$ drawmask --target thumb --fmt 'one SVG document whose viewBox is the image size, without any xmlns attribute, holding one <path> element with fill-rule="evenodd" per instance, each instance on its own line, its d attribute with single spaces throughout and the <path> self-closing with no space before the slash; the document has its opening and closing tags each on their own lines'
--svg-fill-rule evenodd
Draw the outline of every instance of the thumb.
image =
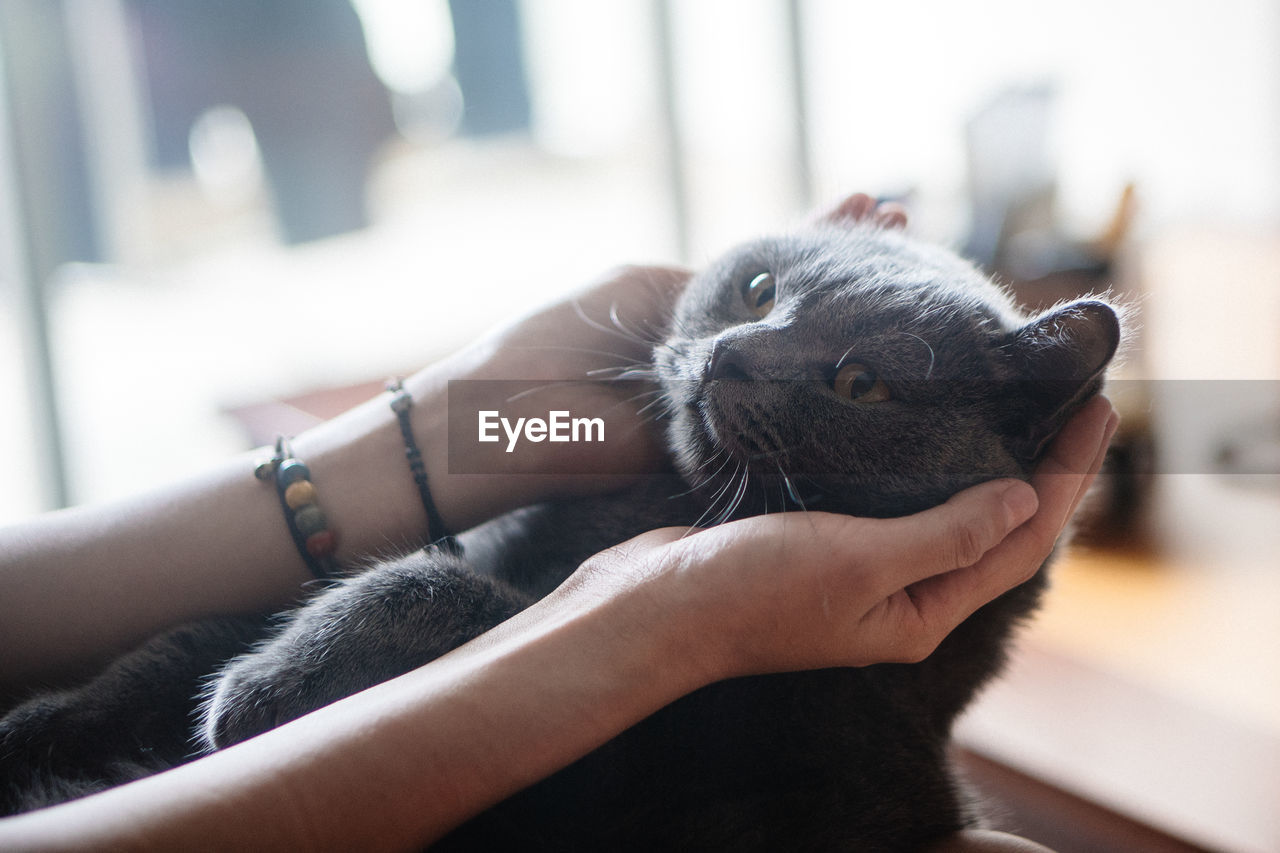
<svg viewBox="0 0 1280 853">
<path fill-rule="evenodd" d="M 888 564 L 902 566 L 899 577 L 885 579 L 895 590 L 937 574 L 974 565 L 1013 530 L 1033 516 L 1039 506 L 1035 489 L 1020 480 L 1004 479 L 981 484 L 961 491 L 940 506 L 909 516 L 885 520 L 878 530 L 897 553 L 898 559 Z"/>
</svg>

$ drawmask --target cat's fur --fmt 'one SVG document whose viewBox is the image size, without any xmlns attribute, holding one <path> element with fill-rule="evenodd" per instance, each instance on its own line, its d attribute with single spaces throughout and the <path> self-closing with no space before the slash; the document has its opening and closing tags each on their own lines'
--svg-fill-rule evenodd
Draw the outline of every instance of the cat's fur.
<svg viewBox="0 0 1280 853">
<path fill-rule="evenodd" d="M 290 615 L 270 639 L 227 664 L 207 698 L 198 735 L 211 746 L 225 746 L 424 663 L 489 628 L 550 591 L 586 557 L 645 530 L 802 508 L 891 517 L 936 505 L 963 487 L 999 476 L 1026 477 L 1057 428 L 1096 391 L 1120 338 L 1116 313 L 1101 300 L 1079 301 L 1028 321 L 990 281 L 952 254 L 861 222 L 831 220 L 786 236 L 759 240 L 731 253 L 693 281 L 677 306 L 670 336 L 654 349 L 653 375 L 663 387 L 673 463 L 688 484 L 655 479 L 611 497 L 561 501 L 524 509 L 464 534 L 465 558 L 432 549 L 382 564 L 323 593 Z M 950 726 L 981 685 L 1001 668 L 1012 627 L 1034 608 L 1045 582 L 1044 571 L 975 613 L 924 661 L 741 678 L 708 686 L 664 709 L 571 766 L 470 821 L 439 844 L 444 849 L 733 849 L 908 849 L 969 824 L 970 816 L 944 757 Z M 174 739 L 197 674 L 242 649 L 253 629 L 230 621 L 181 630 L 135 653 L 80 691 L 37 698 L 0 721 L 0 765 L 8 810 L 27 808 L 122 781 L 182 760 Z M 165 666 L 188 670 L 165 705 L 163 749 L 147 741 L 139 714 L 153 701 L 139 686 L 137 669 L 170 657 Z M 891 399 L 866 404 L 839 398 L 831 387 L 838 366 L 853 362 L 870 365 L 891 390 Z M 742 290 L 761 271 L 774 275 L 777 302 L 763 318 L 751 313 Z M 220 636 L 218 642 L 191 641 L 194 631 Z M 143 672 L 147 689 L 164 682 Z"/>
</svg>

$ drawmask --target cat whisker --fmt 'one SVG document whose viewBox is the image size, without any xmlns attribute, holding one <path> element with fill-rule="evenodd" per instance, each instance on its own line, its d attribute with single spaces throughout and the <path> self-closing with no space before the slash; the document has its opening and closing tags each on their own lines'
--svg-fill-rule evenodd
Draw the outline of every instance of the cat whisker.
<svg viewBox="0 0 1280 853">
<path fill-rule="evenodd" d="M 716 493 L 711 502 L 711 507 L 714 508 L 719 502 L 721 498 L 730 495 L 735 483 L 741 474 L 744 466 L 739 462 L 735 466 L 732 474 L 726 477 L 725 481 L 721 488 Z"/>
<path fill-rule="evenodd" d="M 565 379 L 563 380 L 549 380 L 542 383 L 517 392 L 505 398 L 505 402 L 510 403 L 520 400 L 539 392 L 571 385 L 575 386 L 601 384 L 609 382 L 611 380 L 585 379 Z M 631 398 L 623 399 L 620 403 L 630 402 L 640 396 L 651 393 L 660 392 L 661 389 L 647 389 Z M 605 411 L 612 411 L 616 406 Z M 623 381 L 615 377 L 615 381 Z"/>
<path fill-rule="evenodd" d="M 668 313 L 668 321 L 674 330 L 688 336 L 689 328 L 681 319 L 675 311 L 673 307 Z"/>
<path fill-rule="evenodd" d="M 746 495 L 750 478 L 749 470 L 745 465 L 740 469 L 741 477 L 738 487 L 733 496 L 730 502 L 713 523 L 716 525 L 726 522 L 741 505 Z"/>
<path fill-rule="evenodd" d="M 597 331 L 627 340 L 629 342 L 643 345 L 647 347 L 652 345 L 656 342 L 643 339 L 620 329 L 599 322 L 588 316 L 578 300 L 574 300 L 571 304 L 578 317 L 591 328 Z M 616 315 L 616 302 L 610 309 L 610 318 L 614 319 Z"/>
<path fill-rule="evenodd" d="M 792 473 L 789 477 L 793 485 L 799 482 L 807 483 L 812 488 L 813 492 L 811 498 L 815 496 L 820 500 L 825 493 L 825 488 L 810 475 L 802 473 L 798 474 Z M 799 489 L 797 488 L 795 493 L 799 494 Z"/>
<path fill-rule="evenodd" d="M 608 379 L 622 380 L 629 379 L 656 379 L 656 374 L 651 364 L 638 362 L 638 363 L 593 369 L 586 372 L 586 376 L 593 378 L 602 377 Z M 615 374 L 609 377 L 605 374 Z"/>
<path fill-rule="evenodd" d="M 781 466 L 775 462 L 778 471 L 787 496 L 804 512 L 808 512 L 806 504 L 800 496 L 793 483 L 790 477 Z"/>
<path fill-rule="evenodd" d="M 600 413 L 600 415 L 607 415 L 611 412 L 623 406 L 627 406 L 648 395 L 651 392 L 643 391 L 626 398 L 626 400 L 620 400 Z M 636 425 L 636 429 L 641 427 L 650 421 L 658 419 L 652 418 L 644 418 L 644 411 L 656 402 L 660 402 L 660 396 L 657 400 L 650 401 L 636 410 L 636 416 L 640 419 L 640 423 Z"/>
<path fill-rule="evenodd" d="M 731 476 L 725 482 L 715 494 L 706 509 L 692 525 L 691 530 L 702 527 L 709 517 L 711 517 L 722 497 L 727 494 L 729 489 L 742 470 L 741 462 Z M 707 526 L 714 526 L 719 523 L 720 514 L 717 514 Z"/>
<path fill-rule="evenodd" d="M 651 345 L 656 345 L 662 342 L 658 336 L 647 336 L 632 328 L 628 328 L 623 322 L 618 311 L 618 303 L 616 300 L 610 305 L 609 317 L 614 326 L 623 333 L 631 336 L 633 340 L 641 342 Z"/>
<path fill-rule="evenodd" d="M 691 480 L 695 475 L 723 457 L 720 467 L 710 476 L 703 478 L 686 490 L 668 496 L 669 501 L 687 496 L 705 487 L 717 477 L 731 459 L 730 454 L 722 448 L 701 464 L 689 474 Z"/>
<path fill-rule="evenodd" d="M 816 526 L 808 508 L 791 478 L 781 466 L 775 462 L 781 481 L 781 488 L 785 490 L 784 501 L 784 512 L 786 507 L 786 498 L 790 499 L 800 510 L 803 516 L 812 529 L 816 530 Z"/>
<path fill-rule="evenodd" d="M 848 357 L 859 344 L 855 344 L 845 351 L 837 361 L 835 367 L 837 371 L 844 365 L 844 359 Z"/>
<path fill-rule="evenodd" d="M 656 407 L 665 406 L 667 402 L 665 397 L 661 396 L 662 392 L 660 388 L 655 392 L 659 395 L 639 409 L 636 414 L 643 420 L 648 411 Z M 651 420 L 657 420 L 656 416 Z M 633 400 L 637 398 L 630 398 Z"/>
<path fill-rule="evenodd" d="M 523 399 L 537 393 L 543 392 L 561 387 L 567 384 L 579 385 L 584 384 L 589 384 L 590 380 L 553 380 L 523 390 L 507 396 L 504 401 L 509 404 Z"/>
<path fill-rule="evenodd" d="M 660 335 L 647 336 L 626 327 L 623 323 L 617 311 L 617 302 L 611 305 L 609 313 L 612 327 L 599 322 L 587 316 L 580 303 L 576 301 L 572 305 L 579 318 L 591 328 L 641 346 L 649 351 L 658 346 L 672 351 L 672 347 L 665 342 Z"/>
<path fill-rule="evenodd" d="M 624 433 L 624 437 L 628 438 L 648 425 L 656 423 L 667 413 L 666 408 L 668 402 L 663 393 L 662 389 L 653 389 L 636 394 L 623 400 L 601 413 L 606 415 L 621 405 L 633 403 L 648 395 L 659 395 L 634 412 L 638 420 Z M 656 411 L 651 411 L 656 407 Z"/>
<path fill-rule="evenodd" d="M 936 357 L 935 351 L 929 343 L 923 338 L 910 332 L 903 332 L 903 333 L 920 341 L 930 353 L 930 362 L 924 379 L 930 379 L 935 365 Z"/>
<path fill-rule="evenodd" d="M 720 504 L 718 500 L 715 506 L 709 507 L 707 511 L 699 521 L 699 527 L 713 527 L 723 523 L 724 517 L 724 510 L 718 511 L 714 508 Z M 729 489 L 734 483 L 740 472 L 735 470 L 734 478 L 726 480 L 724 494 L 726 497 L 726 508 L 732 499 L 729 495 Z"/>
<path fill-rule="evenodd" d="M 661 395 L 665 393 L 664 389 L 657 387 L 653 388 L 648 388 L 630 396 L 624 399 L 624 402 L 633 402 L 648 396 Z"/>
<path fill-rule="evenodd" d="M 733 459 L 732 454 L 726 449 L 721 449 L 714 455 L 695 469 L 692 473 L 696 475 L 715 462 L 719 457 L 723 456 L 723 460 L 718 468 L 710 475 L 704 478 L 692 491 L 697 489 L 714 481 Z"/>
<path fill-rule="evenodd" d="M 602 373 L 612 371 L 621 371 L 631 369 L 652 369 L 652 362 L 645 360 L 629 360 L 617 365 L 593 369 L 588 373 Z"/>
<path fill-rule="evenodd" d="M 656 371 L 649 369 L 640 369 L 636 368 L 613 377 L 614 381 L 633 381 L 637 380 L 641 381 L 656 382 L 658 378 Z"/>
<path fill-rule="evenodd" d="M 549 344 L 528 344 L 526 345 L 513 345 L 509 348 L 514 350 L 571 352 L 595 355 L 606 356 L 626 364 L 643 363 L 637 361 L 635 353 L 626 354 L 614 351 L 589 348 Z"/>
<path fill-rule="evenodd" d="M 749 470 L 743 462 L 736 467 L 732 476 L 726 481 L 725 486 L 718 494 L 709 511 L 719 503 L 719 498 L 725 495 L 730 496 L 724 507 L 708 522 L 708 526 L 717 526 L 728 520 L 740 505 L 745 495 L 749 479 Z M 730 487 L 734 488 L 730 494 Z M 736 482 L 736 487 L 732 486 Z"/>
<path fill-rule="evenodd" d="M 646 338 L 652 340 L 653 347 L 659 347 L 673 351 L 675 349 L 666 342 L 671 329 L 665 326 L 657 328 L 650 324 L 646 323 L 642 325 L 642 333 Z M 673 326 L 673 316 L 667 316 L 667 322 Z"/>
</svg>

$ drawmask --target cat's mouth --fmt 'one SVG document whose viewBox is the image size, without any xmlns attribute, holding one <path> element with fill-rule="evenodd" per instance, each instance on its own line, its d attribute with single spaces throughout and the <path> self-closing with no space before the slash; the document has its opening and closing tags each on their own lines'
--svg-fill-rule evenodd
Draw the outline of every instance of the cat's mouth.
<svg viewBox="0 0 1280 853">
<path fill-rule="evenodd" d="M 697 407 L 701 423 L 713 446 L 721 447 L 732 456 L 743 462 L 749 463 L 777 453 L 777 449 L 765 437 L 767 431 L 761 420 L 747 410 L 722 406 L 711 400 L 703 400 Z"/>
<path fill-rule="evenodd" d="M 704 384 L 691 408 L 705 438 L 704 448 L 707 453 L 721 457 L 758 479 L 773 480 L 784 477 L 795 462 L 791 455 L 795 447 L 794 424 L 788 432 L 783 398 L 793 392 L 792 383 L 761 381 L 751 382 L 713 382 Z"/>
<path fill-rule="evenodd" d="M 687 459 L 686 479 L 708 499 L 706 514 L 698 525 L 712 526 L 740 517 L 805 508 L 821 496 L 809 485 L 802 484 L 787 471 L 790 461 L 786 448 L 780 442 L 766 416 L 746 406 L 736 406 L 708 395 L 689 405 L 689 416 L 696 426 L 696 452 Z"/>
<path fill-rule="evenodd" d="M 797 395 L 804 391 L 794 380 L 710 380 L 701 375 L 697 378 L 664 379 L 663 386 L 674 416 L 671 424 L 676 466 L 688 484 L 708 499 L 716 523 L 741 514 L 753 514 L 802 507 L 813 491 L 793 475 L 799 421 L 794 412 L 803 408 Z"/>
</svg>

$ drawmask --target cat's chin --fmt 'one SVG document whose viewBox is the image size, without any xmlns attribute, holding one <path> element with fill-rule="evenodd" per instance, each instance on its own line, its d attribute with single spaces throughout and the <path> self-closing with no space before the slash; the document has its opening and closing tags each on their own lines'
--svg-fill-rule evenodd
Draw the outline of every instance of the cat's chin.
<svg viewBox="0 0 1280 853">
<path fill-rule="evenodd" d="M 718 455 L 710 457 L 682 472 L 695 503 L 702 508 L 702 515 L 696 525 L 705 527 L 763 514 L 811 509 L 826 508 L 830 503 L 826 495 L 809 484 L 781 474 L 776 468 L 771 470 L 737 455 L 730 455 L 722 450 Z"/>
<path fill-rule="evenodd" d="M 698 526 L 707 526 L 767 513 L 815 510 L 865 517 L 895 517 L 912 514 L 939 504 L 968 483 L 949 486 L 890 477 L 860 478 L 853 474 L 788 472 L 779 463 L 723 449 L 708 456 L 695 456 L 681 472 L 705 514 Z"/>
</svg>

